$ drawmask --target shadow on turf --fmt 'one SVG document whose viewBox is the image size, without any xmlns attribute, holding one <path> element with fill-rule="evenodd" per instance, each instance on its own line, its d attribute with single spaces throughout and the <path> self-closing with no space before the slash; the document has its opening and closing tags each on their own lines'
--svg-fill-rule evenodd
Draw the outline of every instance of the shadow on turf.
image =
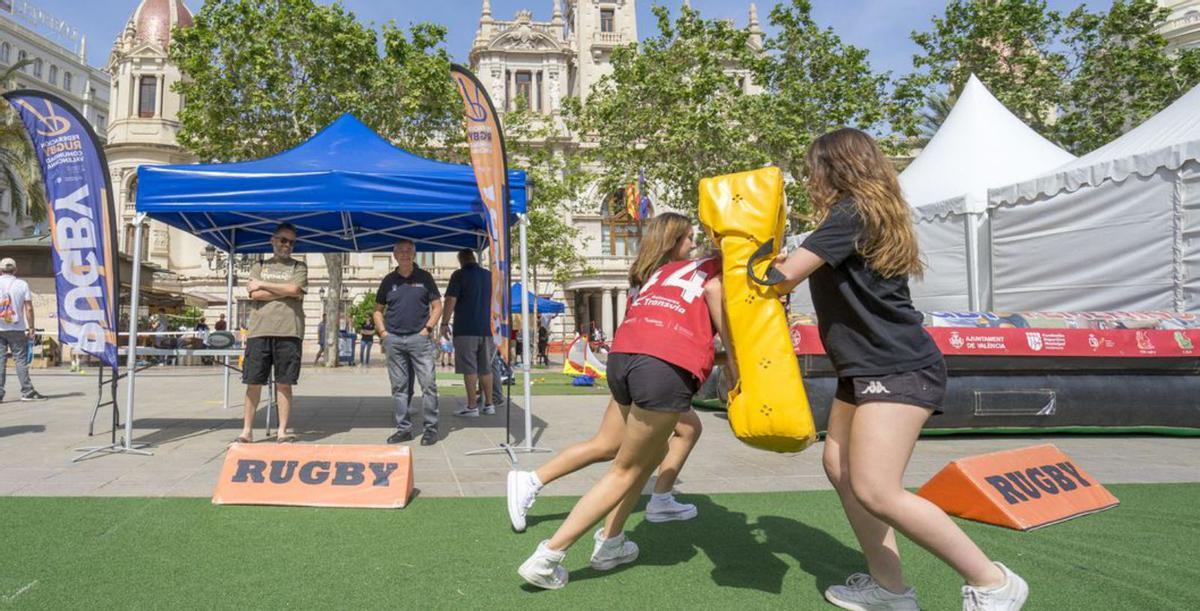
<svg viewBox="0 0 1200 611">
<path fill-rule="evenodd" d="M 728 510 L 706 495 L 687 495 L 684 500 L 698 505 L 699 517 L 692 521 L 656 524 L 642 521 L 628 536 L 639 545 L 640 555 L 636 562 L 605 572 L 587 568 L 572 572 L 570 581 L 584 581 L 638 566 L 670 566 L 688 562 L 698 553 L 704 553 L 714 566 L 711 572 L 713 582 L 719 586 L 750 589 L 779 594 L 790 566 L 777 556 L 782 554 L 791 556 L 799 563 L 801 570 L 815 577 L 818 593 L 830 585 L 839 584 L 851 573 L 863 570 L 863 559 L 860 552 L 847 546 L 827 533 L 790 518 L 779 516 L 760 516 L 756 522 L 749 523 L 745 514 Z M 591 545 L 590 537 L 584 537 L 576 546 L 590 555 Z M 554 516 L 543 516 L 538 521 L 554 519 Z"/>
</svg>

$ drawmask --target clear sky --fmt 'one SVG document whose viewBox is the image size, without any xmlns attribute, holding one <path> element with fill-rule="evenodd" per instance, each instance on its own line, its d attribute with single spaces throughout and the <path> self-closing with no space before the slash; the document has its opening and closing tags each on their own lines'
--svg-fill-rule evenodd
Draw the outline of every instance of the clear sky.
<svg viewBox="0 0 1200 611">
<path fill-rule="evenodd" d="M 911 31 L 928 29 L 933 16 L 941 13 L 944 2 L 937 0 L 813 0 L 815 18 L 820 24 L 832 27 L 846 42 L 869 49 L 872 65 L 878 70 L 890 70 L 897 75 L 909 72 L 915 47 L 909 38 Z M 447 49 L 456 60 L 465 61 L 478 24 L 481 0 L 342 0 L 342 4 L 357 15 L 361 21 L 381 24 L 391 20 L 402 26 L 421 21 L 433 21 L 446 25 L 449 31 Z M 93 66 L 105 66 L 112 43 L 137 4 L 137 0 L 28 0 L 33 4 L 70 23 L 87 36 L 89 61 Z M 749 2 L 742 0 L 693 0 L 692 5 L 708 18 L 732 18 L 739 27 L 746 25 Z M 491 0 L 493 18 L 510 20 L 519 9 L 531 9 L 536 20 L 549 20 L 552 10 L 552 0 Z M 654 2 L 678 10 L 683 0 L 637 1 L 639 37 L 655 34 L 655 23 L 650 9 Z M 767 28 L 768 15 L 777 0 L 759 0 L 758 5 L 760 20 Z M 1079 0 L 1048 0 L 1052 9 L 1067 11 L 1083 3 Z M 1112 0 L 1091 0 L 1088 4 L 1094 7 L 1108 7 Z M 202 0 L 184 0 L 195 13 L 203 4 Z"/>
</svg>

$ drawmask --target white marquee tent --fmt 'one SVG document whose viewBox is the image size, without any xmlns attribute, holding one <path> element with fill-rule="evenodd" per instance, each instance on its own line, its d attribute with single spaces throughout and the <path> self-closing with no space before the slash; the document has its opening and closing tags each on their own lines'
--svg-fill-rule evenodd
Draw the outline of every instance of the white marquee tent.
<svg viewBox="0 0 1200 611">
<path fill-rule="evenodd" d="M 1150 119 L 1109 144 L 1041 176 L 989 190 L 988 211 L 991 221 L 992 251 L 991 281 L 995 310 L 1158 310 L 1200 313 L 1200 87 L 1196 88 Z"/>
<path fill-rule="evenodd" d="M 910 287 L 916 308 L 927 311 L 964 311 L 987 308 L 987 237 L 987 189 L 1039 175 L 1073 160 L 1073 156 L 1042 137 L 1003 106 L 973 74 L 944 123 L 918 156 L 898 177 L 907 201 L 914 207 L 914 219 L 922 253 L 928 265 L 923 281 L 912 280 Z M 793 296 L 793 311 L 812 312 L 808 291 L 803 285 Z M 794 237 L 788 244 L 797 245 L 800 241 Z"/>
<path fill-rule="evenodd" d="M 1073 160 L 1074 156 L 1042 137 L 1002 105 L 973 74 L 965 86 L 950 114 L 918 157 L 901 173 L 899 180 L 907 200 L 914 208 L 914 218 L 922 252 L 929 266 L 924 280 L 910 283 L 915 304 L 921 310 L 975 310 L 988 307 L 987 275 L 982 272 L 988 265 L 986 204 L 988 189 L 1039 175 Z"/>
</svg>

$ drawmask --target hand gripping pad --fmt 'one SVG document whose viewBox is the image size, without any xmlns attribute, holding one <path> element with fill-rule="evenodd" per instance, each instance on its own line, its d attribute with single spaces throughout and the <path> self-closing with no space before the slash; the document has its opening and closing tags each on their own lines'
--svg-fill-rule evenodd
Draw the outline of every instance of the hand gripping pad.
<svg viewBox="0 0 1200 611">
<path fill-rule="evenodd" d="M 757 283 L 748 276 L 748 263 L 762 245 L 772 240 L 775 247 L 755 262 L 754 269 L 759 277 L 765 277 L 782 241 L 785 218 L 782 174 L 778 168 L 770 167 L 753 171 L 702 179 L 700 183 L 699 217 L 707 232 L 722 253 L 724 304 L 728 320 L 732 354 L 740 373 L 739 384 L 730 390 L 728 398 L 728 419 L 736 438 L 754 447 L 779 452 L 795 452 L 803 450 L 815 441 L 815 428 L 788 328 L 786 314 L 775 288 Z"/>
</svg>

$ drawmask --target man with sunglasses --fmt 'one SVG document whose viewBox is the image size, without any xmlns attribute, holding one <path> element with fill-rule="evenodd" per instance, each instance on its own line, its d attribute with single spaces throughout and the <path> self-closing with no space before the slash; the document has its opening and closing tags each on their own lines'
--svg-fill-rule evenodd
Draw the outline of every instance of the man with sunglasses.
<svg viewBox="0 0 1200 611">
<path fill-rule="evenodd" d="M 253 442 L 253 423 L 262 388 L 273 368 L 278 397 L 278 443 L 295 442 L 295 437 L 286 431 L 292 402 L 292 386 L 298 382 L 301 364 L 301 344 L 305 328 L 302 300 L 307 289 L 307 267 L 305 263 L 292 257 L 297 235 L 295 227 L 289 223 L 282 223 L 275 228 L 271 241 L 273 256 L 253 266 L 246 287 L 251 301 L 243 369 L 243 382 L 247 385 L 246 392 L 243 431 L 234 442 L 249 443 Z"/>
</svg>

